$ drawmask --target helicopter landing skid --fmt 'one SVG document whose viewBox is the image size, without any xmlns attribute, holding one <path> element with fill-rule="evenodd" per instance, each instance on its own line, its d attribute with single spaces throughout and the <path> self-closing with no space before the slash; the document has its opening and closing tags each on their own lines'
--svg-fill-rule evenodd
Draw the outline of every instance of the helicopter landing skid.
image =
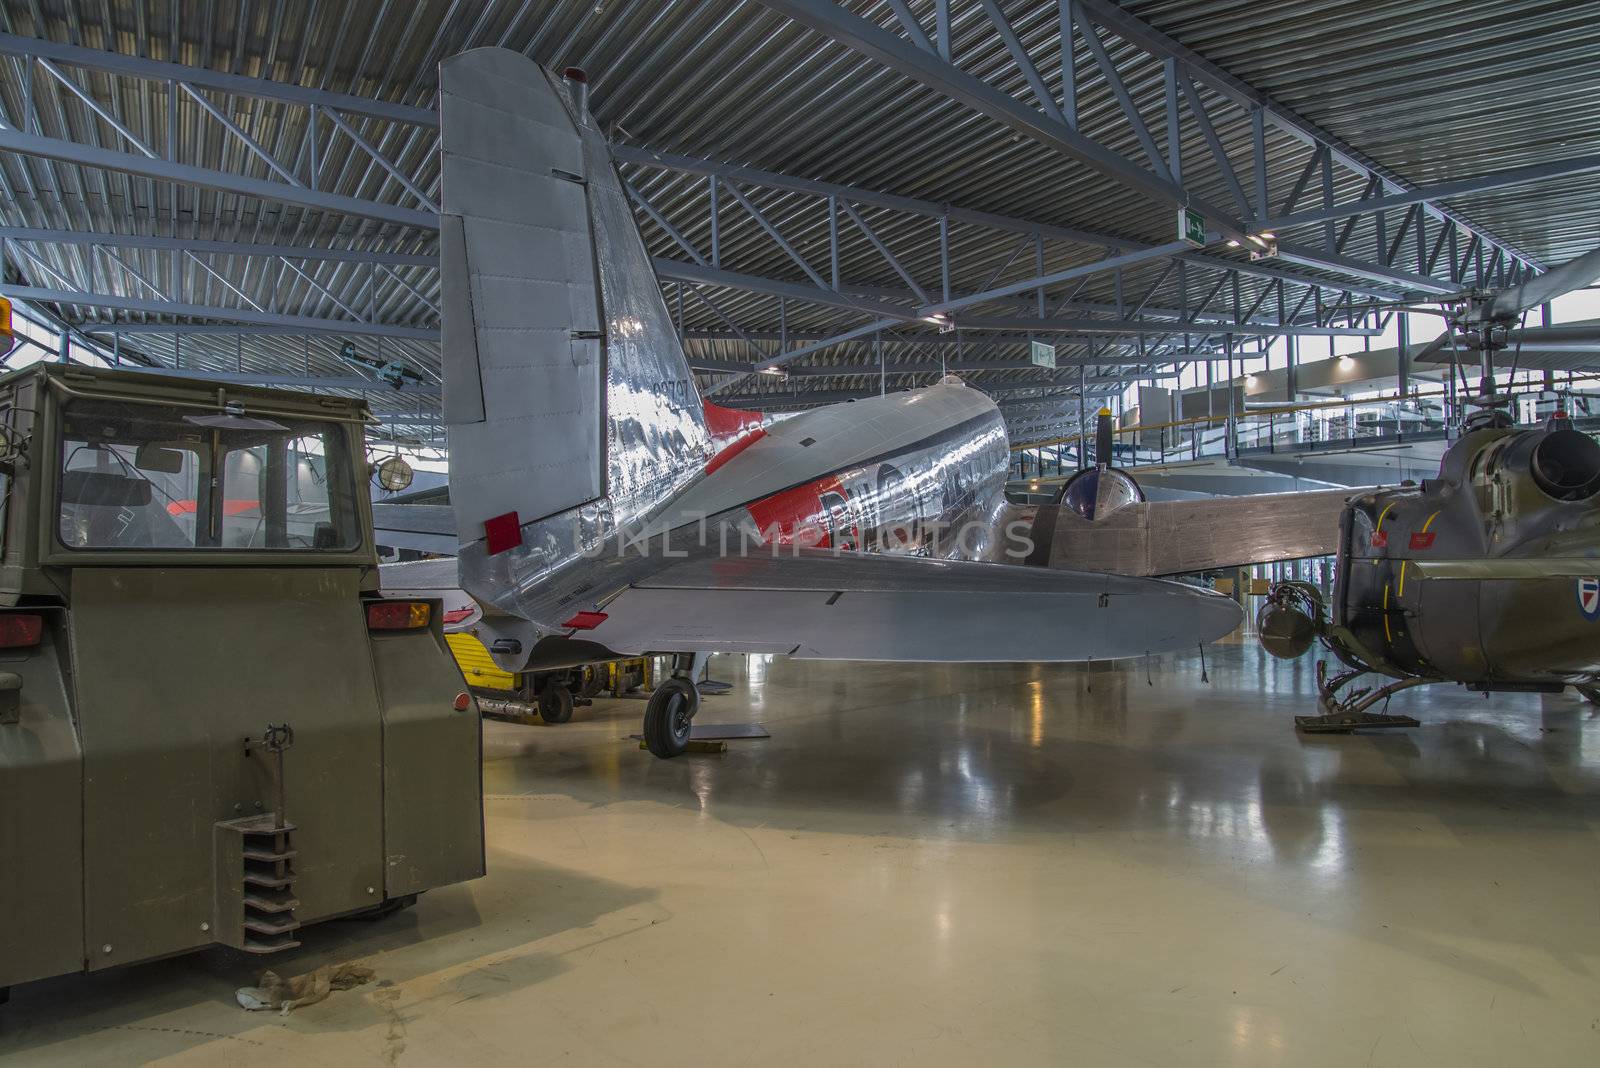
<svg viewBox="0 0 1600 1068">
<path fill-rule="evenodd" d="M 1436 680 L 1420 678 L 1401 679 L 1376 689 L 1366 688 L 1354 691 L 1340 699 L 1336 692 L 1366 672 L 1354 671 L 1341 674 L 1330 680 L 1326 677 L 1326 661 L 1319 661 L 1317 669 L 1319 702 L 1326 714 L 1315 716 L 1295 716 L 1296 730 L 1305 733 L 1350 733 L 1361 729 L 1419 727 L 1421 722 L 1409 716 L 1370 712 L 1369 708 L 1380 702 L 1386 702 L 1394 693 Z"/>
<path fill-rule="evenodd" d="M 1407 728 L 1420 726 L 1420 721 L 1410 716 L 1363 712 L 1359 713 L 1334 713 L 1317 716 L 1295 716 L 1296 730 L 1305 733 L 1351 733 L 1358 730 L 1376 728 Z"/>
</svg>

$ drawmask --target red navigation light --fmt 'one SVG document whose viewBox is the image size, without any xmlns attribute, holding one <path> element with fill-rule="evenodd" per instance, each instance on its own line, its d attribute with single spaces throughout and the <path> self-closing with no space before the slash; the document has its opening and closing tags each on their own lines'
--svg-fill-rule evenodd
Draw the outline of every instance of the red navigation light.
<svg viewBox="0 0 1600 1068">
<path fill-rule="evenodd" d="M 0 615 L 0 648 L 18 648 L 38 645 L 42 636 L 43 619 L 40 615 L 7 613 Z"/>
</svg>

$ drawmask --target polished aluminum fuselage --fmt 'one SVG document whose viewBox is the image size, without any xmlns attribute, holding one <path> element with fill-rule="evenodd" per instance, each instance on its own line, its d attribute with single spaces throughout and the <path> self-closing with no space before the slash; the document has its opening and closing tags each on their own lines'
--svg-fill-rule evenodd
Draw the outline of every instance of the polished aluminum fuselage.
<svg viewBox="0 0 1600 1068">
<path fill-rule="evenodd" d="M 602 611 L 619 592 L 691 557 L 728 556 L 806 548 L 851 552 L 887 552 L 972 560 L 1006 559 L 1008 535 L 1016 563 L 1026 554 L 1025 530 L 1005 530 L 1003 489 L 1009 453 L 1002 417 L 989 397 L 952 380 L 936 386 L 817 409 L 776 421 L 754 421 L 723 437 L 708 436 L 705 460 L 668 497 L 651 503 L 646 478 L 617 479 L 631 491 L 523 525 L 522 545 L 491 555 L 482 540 L 461 547 L 462 584 L 489 605 L 488 629 L 516 641 L 503 644 L 495 659 L 510 671 L 631 650 L 594 649 L 569 622 L 585 612 Z M 624 413 L 612 410 L 613 435 L 638 440 Z M 613 456 L 638 455 L 638 450 L 618 449 Z M 642 405 L 659 419 L 659 406 Z"/>
</svg>

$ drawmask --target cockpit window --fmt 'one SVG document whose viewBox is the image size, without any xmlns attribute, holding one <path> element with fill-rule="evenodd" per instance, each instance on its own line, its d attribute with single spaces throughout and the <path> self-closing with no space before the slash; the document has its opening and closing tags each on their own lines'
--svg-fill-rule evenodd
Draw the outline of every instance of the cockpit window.
<svg viewBox="0 0 1600 1068">
<path fill-rule="evenodd" d="M 350 551 L 360 546 L 354 480 L 337 424 L 185 410 L 162 406 L 79 399 L 68 404 L 64 418 L 59 489 L 60 539 L 69 549 L 286 551 Z"/>
</svg>

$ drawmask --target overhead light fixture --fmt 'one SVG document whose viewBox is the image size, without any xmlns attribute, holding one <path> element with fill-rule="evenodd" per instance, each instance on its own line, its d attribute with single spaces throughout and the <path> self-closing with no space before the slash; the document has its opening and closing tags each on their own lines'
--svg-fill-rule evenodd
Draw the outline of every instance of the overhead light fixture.
<svg viewBox="0 0 1600 1068">
<path fill-rule="evenodd" d="M 1277 235 L 1274 232 L 1262 231 L 1258 236 L 1261 238 L 1269 240 L 1276 240 Z"/>
<path fill-rule="evenodd" d="M 1240 243 L 1236 240 L 1232 239 L 1228 239 L 1226 242 L 1227 247 L 1236 248 L 1240 247 Z"/>
<path fill-rule="evenodd" d="M 786 376 L 786 372 L 780 367 L 773 366 L 759 369 L 759 373 L 775 376 L 782 377 Z"/>
</svg>

